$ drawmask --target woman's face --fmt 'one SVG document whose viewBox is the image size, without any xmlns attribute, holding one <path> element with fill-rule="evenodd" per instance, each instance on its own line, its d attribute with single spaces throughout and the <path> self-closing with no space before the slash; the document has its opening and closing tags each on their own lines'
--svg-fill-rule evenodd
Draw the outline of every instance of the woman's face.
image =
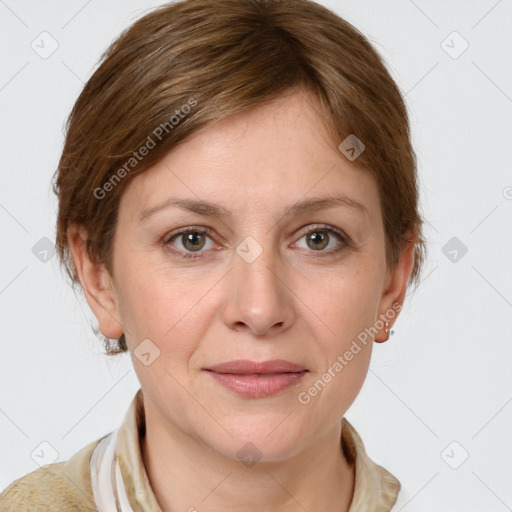
<svg viewBox="0 0 512 512">
<path fill-rule="evenodd" d="M 282 460 L 300 452 L 334 428 L 357 396 L 367 373 L 371 353 L 372 337 L 362 344 L 360 335 L 390 309 L 399 294 L 386 270 L 384 232 L 378 188 L 370 174 L 355 168 L 338 149 L 327 142 L 317 108 L 308 95 L 296 93 L 267 105 L 222 121 L 175 148 L 160 163 L 133 179 L 121 198 L 114 248 L 114 314 L 121 323 L 146 400 L 146 409 L 165 429 L 178 431 L 230 458 L 239 458 L 247 442 L 264 460 Z M 256 363 L 286 360 L 291 365 L 259 367 L 244 363 L 214 367 L 237 360 Z M 341 199 L 303 209 L 299 204 L 322 198 Z M 102 332 L 109 331 L 108 315 L 99 321 Z M 352 348 L 352 358 L 343 356 Z"/>
</svg>

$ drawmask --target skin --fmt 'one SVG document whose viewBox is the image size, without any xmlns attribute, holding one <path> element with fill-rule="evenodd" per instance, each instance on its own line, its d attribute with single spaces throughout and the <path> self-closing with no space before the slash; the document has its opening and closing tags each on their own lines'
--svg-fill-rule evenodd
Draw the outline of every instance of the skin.
<svg viewBox="0 0 512 512">
<path fill-rule="evenodd" d="M 88 302 L 104 335 L 114 339 L 124 333 L 144 395 L 147 435 L 141 442 L 142 456 L 154 493 L 163 511 L 196 510 L 292 511 L 309 510 L 348 510 L 354 491 L 354 466 L 348 463 L 340 449 L 341 419 L 361 389 L 369 367 L 372 340 L 305 406 L 298 401 L 298 394 L 308 389 L 350 347 L 353 340 L 397 303 L 402 306 L 413 264 L 414 242 L 406 244 L 398 265 L 392 270 L 386 267 L 384 230 L 378 187 L 370 173 L 355 168 L 327 137 L 315 98 L 297 89 L 271 103 L 225 119 L 173 149 L 162 161 L 132 180 L 121 198 L 113 255 L 114 276 L 88 259 L 84 243 L 88 233 L 80 226 L 70 226 L 68 233 L 73 257 Z M 243 398 L 218 384 L 202 367 L 235 359 L 262 361 L 281 358 L 302 365 L 309 371 L 298 384 L 267 398 Z M 139 213 L 172 197 L 212 200 L 232 212 L 232 217 L 209 217 L 170 206 L 139 223 Z M 283 218 L 284 208 L 302 199 L 342 193 L 365 206 L 366 212 L 345 205 Z M 235 248 L 250 235 L 264 251 L 251 264 L 240 257 Z M 161 353 L 148 367 L 133 354 L 138 345 L 148 337 Z M 195 239 L 199 252 L 180 235 L 169 240 L 179 227 L 210 228 L 212 233 Z M 327 230 L 328 244 L 305 234 L 307 228 L 321 224 L 320 229 L 337 228 L 348 237 L 349 245 Z M 250 467 L 241 463 L 236 453 L 249 441 L 259 450 L 262 459 Z M 169 246 L 182 253 L 200 255 L 198 259 L 185 259 L 169 251 Z M 386 339 L 382 328 L 376 339 Z"/>
</svg>

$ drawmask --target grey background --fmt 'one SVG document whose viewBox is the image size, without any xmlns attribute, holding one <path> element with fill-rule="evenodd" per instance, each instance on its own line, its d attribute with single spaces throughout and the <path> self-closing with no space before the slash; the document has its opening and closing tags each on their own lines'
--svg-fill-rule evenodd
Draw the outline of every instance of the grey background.
<svg viewBox="0 0 512 512">
<path fill-rule="evenodd" d="M 489 511 L 512 510 L 512 341 L 512 170 L 512 1 L 347 0 L 321 2 L 355 25 L 377 47 L 405 95 L 411 117 L 413 140 L 418 156 L 423 210 L 430 252 L 418 290 L 409 296 L 388 343 L 375 345 L 371 366 L 363 389 L 346 416 L 358 430 L 371 457 L 394 474 L 403 485 L 395 509 L 408 512 L 440 510 Z M 139 384 L 128 355 L 108 360 L 90 327 L 93 317 L 84 301 L 78 301 L 62 275 L 52 251 L 56 206 L 49 184 L 62 150 L 64 121 L 105 47 L 126 27 L 161 1 L 122 0 L 25 1 L 0 0 L 0 137 L 2 148 L 0 202 L 1 255 L 0 280 L 1 347 L 0 351 L 0 489 L 43 464 L 67 459 L 82 447 L 118 427 Z"/>
</svg>

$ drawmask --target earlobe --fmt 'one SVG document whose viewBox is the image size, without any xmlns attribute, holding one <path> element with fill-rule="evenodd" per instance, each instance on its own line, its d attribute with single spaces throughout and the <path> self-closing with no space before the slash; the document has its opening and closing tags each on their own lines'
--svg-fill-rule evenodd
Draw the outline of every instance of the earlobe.
<svg viewBox="0 0 512 512">
<path fill-rule="evenodd" d="M 119 338 L 124 332 L 119 318 L 117 301 L 114 290 L 113 281 L 105 266 L 92 261 L 87 250 L 87 243 L 88 235 L 87 230 L 82 226 L 73 224 L 68 227 L 67 233 L 69 245 L 78 276 L 86 299 L 98 322 L 98 326 L 103 335 L 109 338 Z"/>
</svg>

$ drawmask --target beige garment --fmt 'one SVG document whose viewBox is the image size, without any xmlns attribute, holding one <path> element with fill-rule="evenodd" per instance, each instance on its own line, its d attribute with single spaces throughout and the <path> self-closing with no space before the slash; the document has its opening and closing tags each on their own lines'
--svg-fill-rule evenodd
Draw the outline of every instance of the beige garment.
<svg viewBox="0 0 512 512">
<path fill-rule="evenodd" d="M 94 512 L 98 510 L 95 503 L 91 480 L 91 455 L 104 436 L 81 449 L 67 461 L 46 465 L 12 482 L 0 495 L 0 512 L 69 511 Z M 117 447 L 117 458 L 129 503 L 134 512 L 162 512 L 151 488 L 141 457 L 140 440 L 145 434 L 145 422 L 142 389 L 139 389 L 133 399 L 122 423 L 118 430 Z M 371 460 L 366 453 L 362 440 L 349 422 L 343 417 L 342 426 L 341 445 L 349 462 L 355 462 L 355 484 L 353 500 L 348 512 L 389 512 L 395 504 L 400 487 L 399 481 L 388 471 Z M 100 512 L 117 512 L 103 510 Z"/>
</svg>

